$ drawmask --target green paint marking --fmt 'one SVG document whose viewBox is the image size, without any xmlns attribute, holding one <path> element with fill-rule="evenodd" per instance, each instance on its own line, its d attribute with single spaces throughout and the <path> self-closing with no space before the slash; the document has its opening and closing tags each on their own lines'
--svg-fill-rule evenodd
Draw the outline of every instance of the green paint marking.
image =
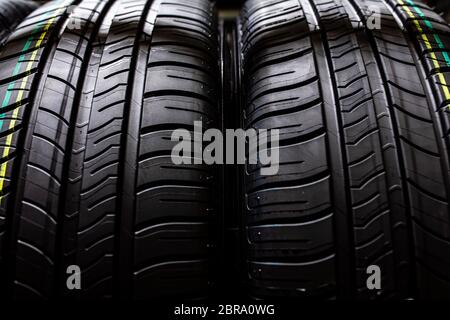
<svg viewBox="0 0 450 320">
<path fill-rule="evenodd" d="M 8 106 L 10 102 L 12 94 L 12 90 L 14 89 L 15 85 L 15 81 L 14 81 L 9 84 L 1 107 L 2 109 Z M 41 26 L 37 26 L 33 31 L 32 34 L 26 43 L 22 50 L 22 52 L 23 52 L 29 49 L 34 40 L 33 35 L 39 30 Z M 22 64 L 25 59 L 25 55 L 21 55 L 17 63 L 13 72 L 13 77 L 18 75 L 21 69 Z M 4 122 L 3 118 L 5 117 L 5 113 L 3 111 L 0 115 L 0 130 L 2 130 Z"/>
<path fill-rule="evenodd" d="M 12 90 L 15 88 L 15 80 L 8 85 L 4 99 L 2 103 L 0 111 L 0 132 L 1 131 L 4 123 L 5 113 L 1 111 L 1 109 L 7 107 L 10 103 L 11 98 L 12 94 Z M 22 49 L 22 53 L 30 49 L 32 44 L 35 41 L 34 36 L 43 29 L 41 28 L 47 25 L 44 23 L 40 23 L 35 27 L 27 41 Z M 25 55 L 23 53 L 19 58 L 12 75 L 13 77 L 18 75 L 21 69 L 23 63 L 25 59 Z M 46 17 L 50 14 L 48 10 L 43 16 Z M 55 3 L 63 2 L 63 0 L 59 0 Z M 34 48 L 37 50 L 39 48 Z"/>
<path fill-rule="evenodd" d="M 425 25 L 431 30 L 433 30 L 433 26 L 421 9 L 411 0 L 406 0 L 406 2 L 410 4 L 418 14 L 424 21 Z M 437 44 L 440 49 L 444 49 L 445 48 L 443 43 L 438 34 L 434 34 L 434 38 Z M 442 54 L 446 62 L 448 67 L 450 67 L 450 57 L 448 53 L 449 52 L 442 52 Z"/>
</svg>

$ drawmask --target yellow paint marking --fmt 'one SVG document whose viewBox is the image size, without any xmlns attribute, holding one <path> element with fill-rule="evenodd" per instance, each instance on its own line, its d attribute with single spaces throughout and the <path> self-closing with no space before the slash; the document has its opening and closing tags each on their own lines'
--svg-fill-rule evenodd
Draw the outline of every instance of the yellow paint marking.
<svg viewBox="0 0 450 320">
<path fill-rule="evenodd" d="M 48 21 L 44 27 L 43 31 L 35 45 L 35 48 L 39 48 L 46 36 L 49 29 L 55 20 L 61 10 L 61 9 L 56 12 L 55 16 Z M 16 100 L 16 105 L 22 100 L 24 91 L 28 82 L 29 76 L 27 75 L 22 79 L 20 87 Z M 2 158 L 9 157 L 14 131 L 7 136 L 6 141 L 6 146 L 3 152 Z M 1 164 L 0 171 L 0 190 L 3 190 L 7 167 L 8 165 L 8 161 Z M 8 131 L 14 128 L 16 121 L 18 117 L 19 107 L 14 109 L 11 121 L 10 122 Z M 32 68 L 38 52 L 38 50 L 35 50 L 32 55 L 26 67 L 27 74 Z M 0 204 L 2 200 L 4 196 L 0 196 Z"/>
<path fill-rule="evenodd" d="M 433 49 L 427 36 L 424 32 L 418 20 L 416 20 L 416 17 L 412 11 L 406 5 L 404 1 L 402 0 L 398 0 L 399 4 L 401 4 L 407 13 L 413 20 L 415 24 L 417 29 L 421 34 L 421 36 L 426 46 L 430 51 L 430 55 L 433 62 L 434 67 L 436 68 L 438 77 L 445 96 L 445 100 L 450 100 L 450 92 L 444 75 L 440 72 L 439 71 L 441 66 L 440 65 L 436 56 L 434 52 L 431 52 L 432 48 Z"/>
</svg>

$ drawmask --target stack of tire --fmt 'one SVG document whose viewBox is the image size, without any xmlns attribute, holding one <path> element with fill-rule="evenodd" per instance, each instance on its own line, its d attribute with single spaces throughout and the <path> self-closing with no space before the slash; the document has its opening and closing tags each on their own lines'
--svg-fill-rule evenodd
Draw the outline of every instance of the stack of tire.
<svg viewBox="0 0 450 320">
<path fill-rule="evenodd" d="M 274 176 L 263 176 L 253 168 L 242 169 L 242 228 L 242 277 L 249 299 L 383 299 L 450 298 L 450 29 L 443 19 L 418 0 L 248 0 L 236 22 L 240 92 L 241 106 L 222 106 L 221 34 L 215 4 L 207 0 L 53 0 L 37 8 L 29 2 L 0 0 L 0 223 L 0 291 L 6 297 L 38 299 L 42 298 L 205 299 L 214 294 L 218 250 L 210 241 L 220 226 L 224 198 L 221 169 L 207 164 L 173 165 L 171 134 L 176 129 L 194 130 L 194 121 L 202 121 L 204 129 L 221 127 L 223 111 L 239 114 L 244 128 L 280 130 L 280 171 Z M 82 275 L 81 290 L 70 290 L 67 285 L 68 267 L 77 265 Z M 371 270 L 380 270 L 381 284 L 374 289 L 367 282 Z"/>
</svg>

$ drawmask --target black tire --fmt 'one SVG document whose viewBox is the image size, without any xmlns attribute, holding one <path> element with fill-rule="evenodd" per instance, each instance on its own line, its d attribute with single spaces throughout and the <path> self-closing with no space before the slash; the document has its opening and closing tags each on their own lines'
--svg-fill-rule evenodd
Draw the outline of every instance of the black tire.
<svg viewBox="0 0 450 320">
<path fill-rule="evenodd" d="M 250 294 L 258 298 L 271 297 L 373 298 L 450 297 L 449 140 L 450 119 L 448 87 L 443 82 L 450 83 L 450 67 L 446 51 L 450 49 L 450 28 L 440 17 L 418 1 L 405 1 L 406 5 L 400 5 L 401 1 L 337 0 L 250 1 L 246 3 L 241 20 L 243 62 L 243 80 L 245 92 L 245 126 L 260 129 L 280 128 L 280 170 L 276 176 L 261 176 L 258 170 L 249 170 L 245 177 L 246 205 L 245 221 L 247 245 L 246 261 Z M 381 268 L 381 290 L 368 290 L 366 284 L 368 266 L 376 264 Z M 372 11 L 381 13 L 381 30 L 372 29 Z M 423 40 L 429 38 L 428 48 Z"/>
<path fill-rule="evenodd" d="M 30 1 L 22 0 L 11 1 L 7 0 L 0 0 L 0 47 L 3 45 L 7 38 L 13 31 L 18 24 L 25 19 L 27 15 L 37 8 L 37 4 Z"/>
<path fill-rule="evenodd" d="M 78 265 L 81 269 L 82 289 L 76 293 L 82 298 L 116 297 L 131 298 L 198 298 L 208 295 L 210 246 L 209 226 L 215 215 L 219 198 L 216 194 L 217 177 L 214 167 L 201 165 L 172 165 L 171 150 L 175 143 L 169 140 L 175 128 L 193 129 L 193 121 L 202 121 L 205 128 L 218 125 L 218 51 L 216 18 L 213 4 L 206 0 L 147 1 L 143 0 L 73 0 L 57 0 L 42 6 L 22 23 L 0 53 L 0 99 L 7 100 L 3 127 L 0 132 L 3 171 L 0 221 L 1 275 L 6 285 L 0 286 L 7 296 L 41 298 L 72 295 L 66 286 L 68 265 Z M 25 44 L 36 27 L 38 35 L 23 54 L 26 62 L 17 75 L 13 74 Z"/>
</svg>

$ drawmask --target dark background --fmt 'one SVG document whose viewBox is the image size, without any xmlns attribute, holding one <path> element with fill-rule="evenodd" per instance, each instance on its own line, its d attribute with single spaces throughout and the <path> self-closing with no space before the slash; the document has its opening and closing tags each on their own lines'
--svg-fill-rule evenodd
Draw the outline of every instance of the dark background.
<svg viewBox="0 0 450 320">
<path fill-rule="evenodd" d="M 448 22 L 450 22 L 450 0 L 427 0 L 429 1 L 424 1 L 426 2 L 432 7 L 434 7 L 437 12 L 442 13 Z"/>
</svg>

